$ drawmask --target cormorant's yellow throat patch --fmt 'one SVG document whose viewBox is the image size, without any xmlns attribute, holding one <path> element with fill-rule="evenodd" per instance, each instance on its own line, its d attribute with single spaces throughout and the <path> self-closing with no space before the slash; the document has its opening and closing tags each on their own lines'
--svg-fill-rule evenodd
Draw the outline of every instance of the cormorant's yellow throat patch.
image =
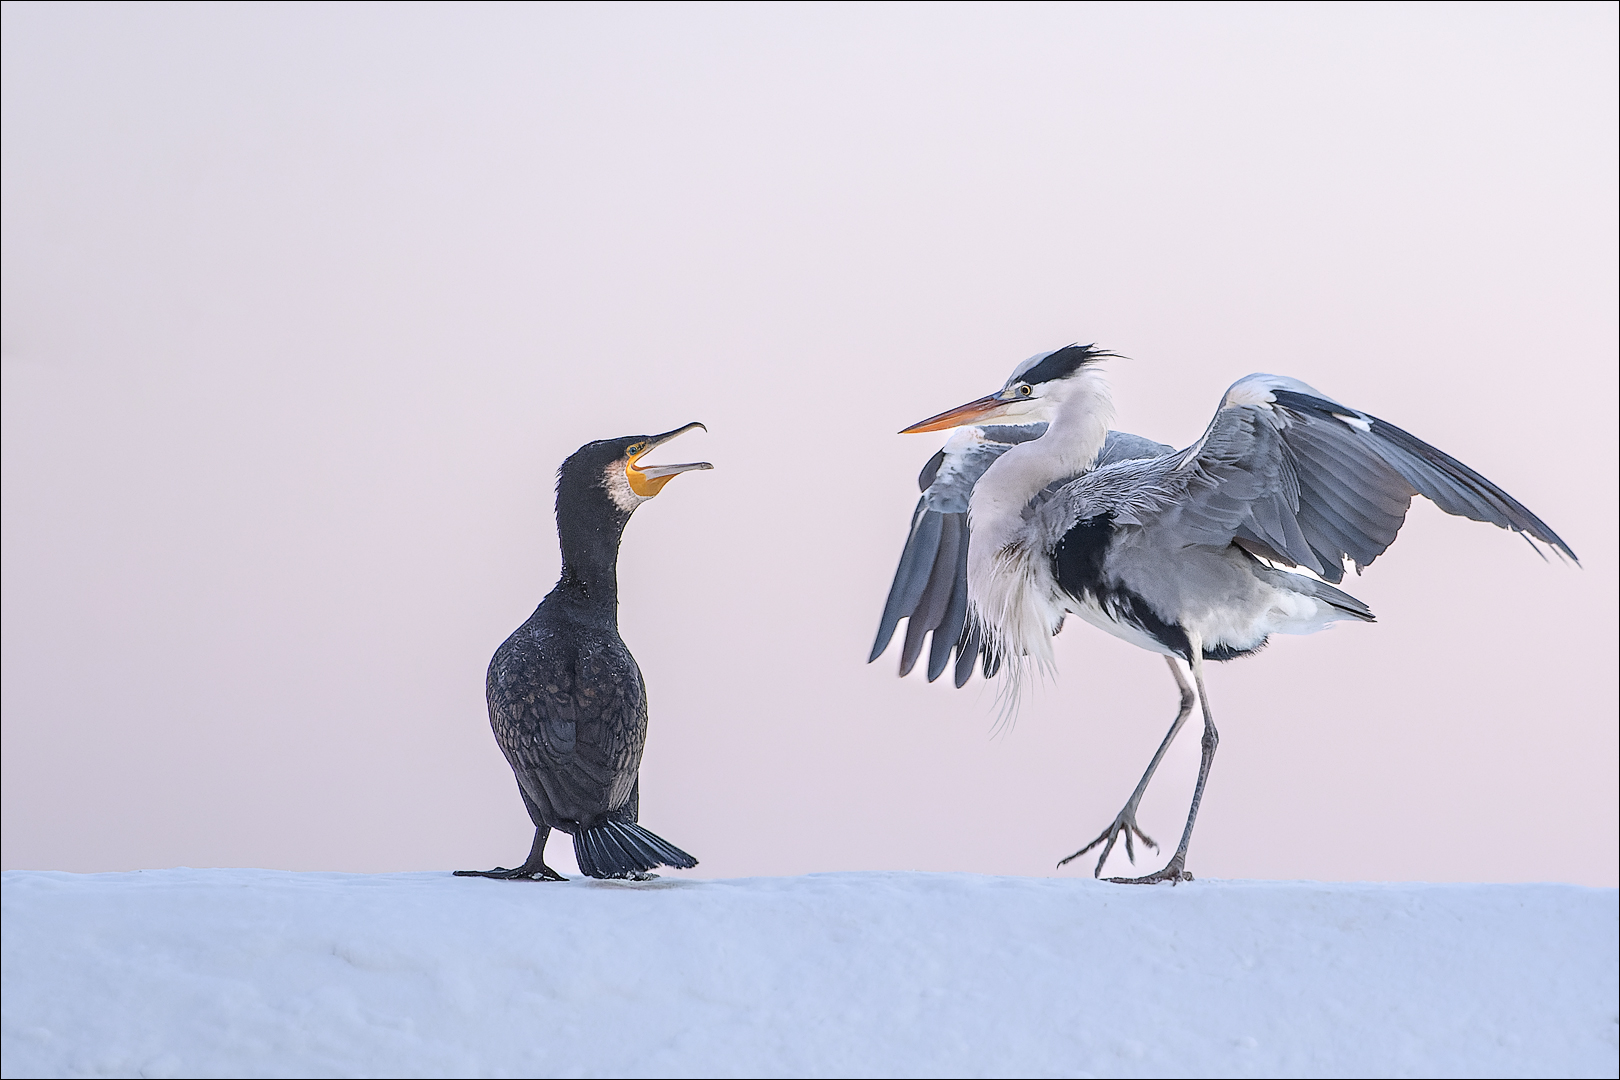
<svg viewBox="0 0 1620 1080">
<path fill-rule="evenodd" d="M 665 484 L 677 474 L 673 473 L 648 477 L 638 466 L 636 461 L 650 449 L 647 443 L 641 443 L 631 447 L 626 463 L 625 471 L 627 479 L 632 491 L 637 495 L 644 498 L 650 498 L 657 495 Z"/>
<path fill-rule="evenodd" d="M 640 459 L 646 454 L 692 428 L 702 428 L 703 424 L 694 422 L 665 434 L 645 437 L 629 445 L 626 449 L 624 472 L 628 486 L 635 497 L 644 499 L 656 496 L 673 476 L 683 472 L 712 469 L 712 465 L 706 462 L 659 465 L 643 467 L 639 464 Z"/>
</svg>

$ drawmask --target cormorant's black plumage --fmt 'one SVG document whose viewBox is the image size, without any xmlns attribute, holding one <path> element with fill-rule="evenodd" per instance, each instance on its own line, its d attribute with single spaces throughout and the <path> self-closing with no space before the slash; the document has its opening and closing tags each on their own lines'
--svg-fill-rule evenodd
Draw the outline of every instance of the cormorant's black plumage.
<svg viewBox="0 0 1620 1080">
<path fill-rule="evenodd" d="M 571 833 L 580 870 L 591 877 L 641 877 L 656 866 L 695 867 L 695 858 L 638 825 L 638 773 L 647 731 L 648 705 L 640 669 L 618 632 L 616 564 L 622 532 L 636 506 L 650 496 L 635 495 L 624 473 L 632 451 L 670 436 L 630 437 L 589 443 L 566 460 L 558 472 L 556 511 L 563 566 L 559 581 L 534 612 L 496 651 L 487 672 L 486 695 L 493 734 L 513 771 L 536 833 L 532 850 L 522 867 L 487 871 L 458 871 L 458 875 L 538 880 L 562 880 L 543 860 L 545 843 L 552 828 Z"/>
</svg>

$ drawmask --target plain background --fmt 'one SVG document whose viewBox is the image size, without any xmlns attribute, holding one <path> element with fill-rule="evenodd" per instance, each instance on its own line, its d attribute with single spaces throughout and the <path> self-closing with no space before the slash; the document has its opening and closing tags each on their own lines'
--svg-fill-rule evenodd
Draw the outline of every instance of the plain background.
<svg viewBox="0 0 1620 1080">
<path fill-rule="evenodd" d="M 941 437 L 893 435 L 901 426 L 994 389 L 1022 357 L 1080 339 L 1111 347 L 1120 427 L 1180 445 L 1195 439 L 1228 383 L 1257 369 L 1295 376 L 1446 448 L 1528 503 L 1577 549 L 1585 568 L 1541 560 L 1518 537 L 1417 505 L 1395 547 L 1349 587 L 1380 615 L 1210 671 L 1222 739 L 1189 867 L 1211 877 L 1616 882 L 1616 6 L 1592 5 L 601 6 L 43 5 L 4 5 L 4 865 L 90 871 L 184 864 L 359 870 L 508 866 L 526 852 L 530 830 L 483 713 L 484 665 L 555 580 L 552 472 L 584 440 L 708 423 L 660 456 L 717 465 L 677 480 L 631 521 L 622 554 L 622 626 L 652 693 L 642 821 L 702 858 L 702 877 L 881 867 L 1042 874 L 1113 818 L 1172 716 L 1176 694 L 1161 660 L 1076 623 L 1057 642 L 1061 673 L 998 731 L 993 687 L 895 679 L 895 655 L 864 663 L 915 497 L 914 475 Z M 1186 735 L 1147 797 L 1143 826 L 1174 843 L 1198 752 Z"/>
</svg>

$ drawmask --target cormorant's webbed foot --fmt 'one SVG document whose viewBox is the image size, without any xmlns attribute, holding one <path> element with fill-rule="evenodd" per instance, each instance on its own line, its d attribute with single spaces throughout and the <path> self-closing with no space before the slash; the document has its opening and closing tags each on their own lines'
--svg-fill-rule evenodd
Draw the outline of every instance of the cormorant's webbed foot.
<svg viewBox="0 0 1620 1080">
<path fill-rule="evenodd" d="M 1113 877 L 1105 879 L 1112 883 L 1125 884 L 1156 884 L 1168 881 L 1173 885 L 1183 881 L 1193 881 L 1193 875 L 1184 869 L 1184 855 L 1178 852 L 1163 869 L 1151 874 L 1135 878 Z"/>
<path fill-rule="evenodd" d="M 488 871 L 457 870 L 453 876 L 476 877 L 506 880 L 563 881 L 568 880 L 544 863 L 543 855 L 550 830 L 549 826 L 539 825 L 536 830 L 530 853 L 522 866 L 512 869 L 497 867 Z"/>
<path fill-rule="evenodd" d="M 488 871 L 460 870 L 454 872 L 454 876 L 471 877 L 479 877 L 503 880 L 566 881 L 567 879 L 542 862 L 537 867 L 525 866 L 513 869 L 498 867 Z"/>
<path fill-rule="evenodd" d="M 1158 845 L 1138 827 L 1135 817 L 1134 799 L 1120 813 L 1109 827 L 1095 839 L 1057 864 L 1060 868 L 1101 844 L 1103 848 L 1094 871 L 1094 877 L 1100 877 L 1101 871 L 1117 841 L 1123 836 L 1129 861 L 1134 865 L 1133 835 L 1154 850 L 1158 850 Z"/>
</svg>

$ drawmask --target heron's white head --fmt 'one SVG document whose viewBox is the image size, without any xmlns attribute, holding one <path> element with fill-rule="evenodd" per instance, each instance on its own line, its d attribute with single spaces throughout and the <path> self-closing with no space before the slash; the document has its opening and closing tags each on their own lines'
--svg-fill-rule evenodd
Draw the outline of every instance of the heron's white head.
<svg viewBox="0 0 1620 1080">
<path fill-rule="evenodd" d="M 918 433 L 986 423 L 1023 424 L 1051 421 L 1070 398 L 1099 379 L 1101 361 L 1118 355 L 1090 345 L 1073 344 L 1060 349 L 1035 355 L 1019 364 L 1003 387 L 998 391 L 905 428 L 901 433 Z"/>
<path fill-rule="evenodd" d="M 1114 412 L 1100 361 L 1117 355 L 1091 345 L 1072 345 L 1021 362 L 1001 390 L 908 427 L 902 433 L 930 432 L 965 426 L 1048 423 L 1044 435 L 1015 445 L 1000 455 L 973 484 L 969 507 L 971 536 L 967 556 L 969 614 L 990 648 L 1004 659 L 1004 683 L 1014 698 L 1027 668 L 1050 669 L 1052 636 L 1061 625 L 1064 612 L 1048 560 L 1032 539 L 1024 512 L 1036 496 L 1055 481 L 1075 477 L 1091 467 L 1104 442 Z"/>
</svg>

